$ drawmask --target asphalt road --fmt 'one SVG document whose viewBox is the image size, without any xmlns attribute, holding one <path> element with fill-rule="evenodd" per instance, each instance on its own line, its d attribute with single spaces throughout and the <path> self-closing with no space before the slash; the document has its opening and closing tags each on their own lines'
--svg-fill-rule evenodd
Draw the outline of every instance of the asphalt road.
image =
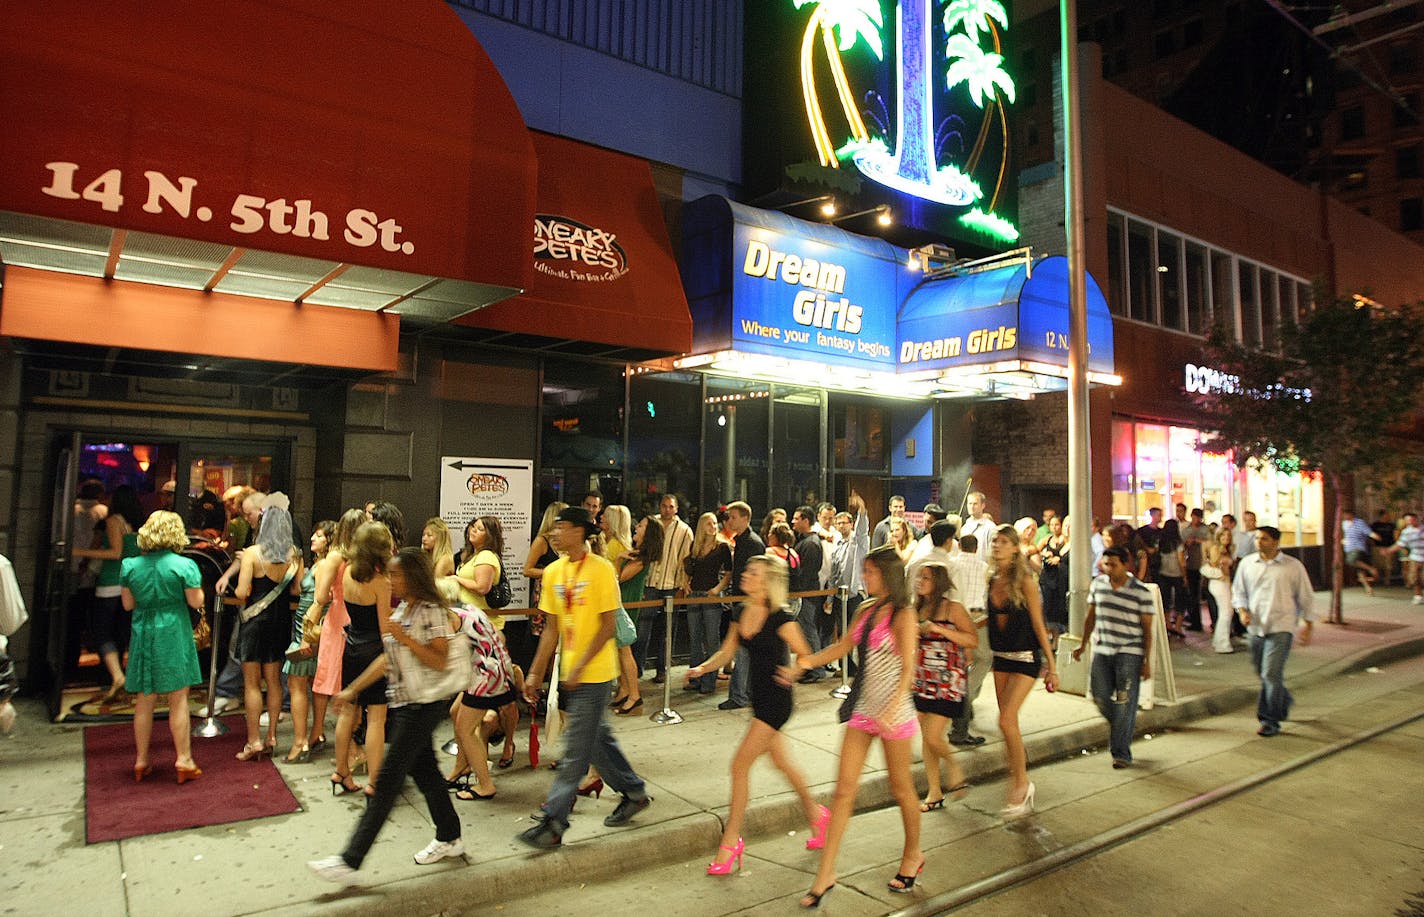
<svg viewBox="0 0 1424 917">
<path fill-rule="evenodd" d="M 1299 915 L 1392 915 L 1424 888 L 1424 722 L 1420 720 L 1203 809 L 1077 863 L 954 910 L 969 915 Z M 1028 819 L 1006 824 L 997 815 L 1004 789 L 998 782 L 974 788 L 965 803 L 923 817 L 927 867 L 914 895 L 890 895 L 885 885 L 897 866 L 901 836 L 898 812 L 886 809 L 855 816 L 839 859 L 839 886 L 823 902 L 821 913 L 879 915 L 909 908 L 932 913 L 935 898 L 1284 763 L 1424 708 L 1424 665 L 1412 658 L 1377 671 L 1352 673 L 1298 696 L 1293 719 L 1281 737 L 1258 739 L 1252 710 L 1197 721 L 1186 728 L 1137 740 L 1135 768 L 1113 772 L 1107 753 L 1097 749 L 1030 771 L 1038 787 L 1039 811 Z M 804 835 L 749 842 L 744 871 L 723 879 L 704 875 L 706 858 L 649 869 L 630 863 L 572 886 L 538 892 L 499 907 L 497 913 L 515 915 L 638 913 L 658 916 L 793 913 L 816 868 L 815 855 L 803 850 Z M 780 790 L 777 774 L 759 769 L 752 780 L 770 791 Z"/>
</svg>

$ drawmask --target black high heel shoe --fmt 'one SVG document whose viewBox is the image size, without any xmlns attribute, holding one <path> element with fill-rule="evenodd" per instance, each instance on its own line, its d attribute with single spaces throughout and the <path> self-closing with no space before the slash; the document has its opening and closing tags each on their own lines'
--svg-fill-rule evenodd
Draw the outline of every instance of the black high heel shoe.
<svg viewBox="0 0 1424 917">
<path fill-rule="evenodd" d="M 350 774 L 343 775 L 338 773 L 333 773 L 330 778 L 333 796 L 341 796 L 347 794 L 359 792 L 362 788 L 354 782 Z"/>
<path fill-rule="evenodd" d="M 625 703 L 627 699 L 627 695 L 615 698 L 609 705 L 610 709 L 617 709 Z"/>
<path fill-rule="evenodd" d="M 468 790 L 471 773 L 466 772 L 446 780 L 447 789 L 451 791 Z"/>
<path fill-rule="evenodd" d="M 614 711 L 615 715 L 624 716 L 640 714 L 643 710 L 644 702 L 641 697 L 630 704 L 621 705 Z"/>
<path fill-rule="evenodd" d="M 808 891 L 806 895 L 800 900 L 800 906 L 804 909 L 815 909 L 819 907 L 822 898 L 828 894 L 837 886 L 835 882 L 818 893 L 813 889 Z"/>
<path fill-rule="evenodd" d="M 915 870 L 913 875 L 906 876 L 897 873 L 887 885 L 889 891 L 897 893 L 909 893 L 913 888 L 920 874 L 922 874 L 925 866 L 925 861 L 923 858 L 917 869 Z M 897 882 L 901 884 L 893 884 Z"/>
</svg>

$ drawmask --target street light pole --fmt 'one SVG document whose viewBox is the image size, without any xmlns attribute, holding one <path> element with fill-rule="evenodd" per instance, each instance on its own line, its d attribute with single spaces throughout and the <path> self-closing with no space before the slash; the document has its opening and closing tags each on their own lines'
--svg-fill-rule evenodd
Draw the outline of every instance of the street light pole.
<svg viewBox="0 0 1424 917">
<path fill-rule="evenodd" d="M 1069 578 L 1069 633 L 1082 634 L 1086 615 L 1088 587 L 1092 577 L 1091 560 L 1092 513 L 1089 416 L 1087 369 L 1088 359 L 1079 85 L 1078 70 L 1076 0 L 1060 0 L 1060 46 L 1063 108 L 1064 210 L 1065 238 L 1069 268 L 1068 439 L 1069 515 L 1071 520 Z M 1062 688 L 1076 694 L 1087 694 L 1086 667 L 1070 667 Z"/>
</svg>

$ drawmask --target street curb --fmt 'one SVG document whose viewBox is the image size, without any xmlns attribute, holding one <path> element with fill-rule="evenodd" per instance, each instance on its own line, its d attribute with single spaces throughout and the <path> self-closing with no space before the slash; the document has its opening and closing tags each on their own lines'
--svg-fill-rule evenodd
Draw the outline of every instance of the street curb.
<svg viewBox="0 0 1424 917">
<path fill-rule="evenodd" d="M 662 822 L 575 841 L 547 853 L 518 853 L 472 863 L 464 868 L 431 867 L 431 873 L 366 888 L 386 896 L 387 904 L 399 902 L 396 913 L 440 914 L 454 902 L 482 903 L 511 901 L 574 881 L 596 883 L 652 867 L 713 855 L 718 845 L 727 809 L 723 806 Z M 1157 732 L 1179 724 L 1226 713 L 1255 702 L 1256 687 L 1237 684 L 1139 712 L 1138 734 Z M 1030 767 L 1064 759 L 1107 745 L 1107 723 L 1096 719 L 1046 730 L 1025 739 Z M 774 797 L 752 802 L 746 811 L 742 835 L 749 840 L 791 833 L 810 835 L 804 812 L 794 792 L 783 792 Z M 1369 648 L 1291 677 L 1299 688 L 1312 686 L 1343 673 L 1424 654 L 1424 636 L 1393 644 Z M 968 781 L 978 785 L 1003 776 L 1007 768 L 997 748 L 985 744 L 978 749 L 989 753 L 961 752 L 956 755 Z M 860 784 L 855 811 L 858 815 L 896 805 L 887 774 L 867 775 Z M 369 894 L 333 895 L 311 902 L 325 914 L 370 915 L 372 904 Z M 825 783 L 811 787 L 820 802 L 828 803 L 833 784 Z"/>
</svg>

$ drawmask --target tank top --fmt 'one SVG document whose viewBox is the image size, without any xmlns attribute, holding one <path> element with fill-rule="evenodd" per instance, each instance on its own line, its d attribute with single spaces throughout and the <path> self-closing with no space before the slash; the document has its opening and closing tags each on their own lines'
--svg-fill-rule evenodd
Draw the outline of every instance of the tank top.
<svg viewBox="0 0 1424 917">
<path fill-rule="evenodd" d="M 138 545 L 138 538 L 136 533 L 132 531 L 126 531 L 122 538 L 121 557 L 117 559 L 108 559 L 104 560 L 95 582 L 96 588 L 112 587 L 119 590 L 121 584 L 120 578 L 123 559 L 139 556 L 141 552 Z M 105 547 L 110 547 L 107 543 L 107 533 L 105 533 Z M 115 590 L 114 595 L 120 594 Z"/>
<path fill-rule="evenodd" d="M 989 614 L 989 633 L 991 650 L 998 652 L 1014 652 L 1033 651 L 1038 649 L 1038 643 L 1027 606 L 1023 604 L 1014 604 L 1011 600 L 1002 605 L 995 603 L 991 580 L 987 595 L 986 610 Z"/>
<path fill-rule="evenodd" d="M 639 572 L 628 580 L 621 582 L 620 587 L 621 600 L 624 604 L 642 600 L 644 596 L 644 587 L 650 569 L 649 565 L 644 564 Z M 656 609 L 637 609 L 640 610 L 656 611 Z"/>
<path fill-rule="evenodd" d="M 348 642 L 355 644 L 362 644 L 381 639 L 376 603 L 360 604 L 348 600 L 344 603 L 350 620 L 346 628 Z"/>
</svg>

